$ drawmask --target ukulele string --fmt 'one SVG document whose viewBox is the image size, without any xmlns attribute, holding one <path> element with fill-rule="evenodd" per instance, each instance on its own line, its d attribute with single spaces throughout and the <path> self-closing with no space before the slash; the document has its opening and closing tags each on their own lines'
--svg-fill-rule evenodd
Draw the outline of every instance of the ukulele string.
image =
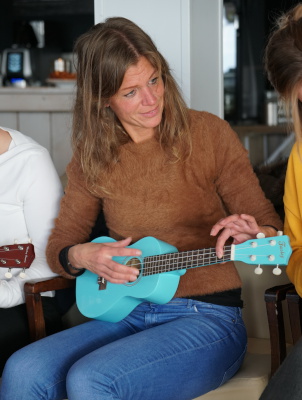
<svg viewBox="0 0 302 400">
<path fill-rule="evenodd" d="M 143 264 L 144 275 L 155 273 L 155 271 L 162 272 L 167 272 L 173 270 L 182 269 L 187 268 L 187 269 L 199 266 L 203 266 L 231 261 L 231 246 L 224 246 L 224 254 L 222 258 L 218 259 L 215 248 L 211 248 L 198 250 L 191 250 L 183 252 L 169 253 L 144 257 L 142 261 L 134 262 L 130 265 L 134 267 L 139 267 Z M 245 246 L 240 245 L 240 250 L 252 249 L 250 244 Z M 236 256 L 246 256 L 246 252 L 241 253 L 236 250 Z M 266 247 L 272 245 L 263 243 L 265 244 L 258 245 L 257 247 Z M 262 257 L 268 256 L 266 254 L 260 254 L 257 251 L 257 256 Z M 190 262 L 190 266 L 188 267 L 184 264 Z M 172 265 L 173 268 L 168 268 Z"/>
<path fill-rule="evenodd" d="M 177 263 L 181 264 L 177 268 L 173 268 L 173 270 L 181 269 L 186 268 L 184 264 L 190 262 L 190 268 L 196 267 L 199 265 L 207 265 L 230 261 L 231 250 L 231 246 L 224 246 L 224 256 L 219 260 L 216 254 L 216 250 L 213 248 L 202 250 L 192 250 L 184 252 L 178 253 L 168 253 L 160 255 L 156 255 L 144 257 L 142 262 L 132 262 L 131 265 L 133 267 L 140 266 L 142 263 L 144 267 L 144 275 L 151 271 L 152 272 L 156 269 L 160 269 L 163 273 L 162 269 L 165 268 L 169 271 L 169 264 Z M 196 265 L 193 265 L 195 261 Z"/>
</svg>

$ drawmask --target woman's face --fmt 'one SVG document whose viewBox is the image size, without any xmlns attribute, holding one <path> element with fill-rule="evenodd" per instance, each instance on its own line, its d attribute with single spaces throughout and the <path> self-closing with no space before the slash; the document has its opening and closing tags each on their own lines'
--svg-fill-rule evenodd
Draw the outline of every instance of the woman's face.
<svg viewBox="0 0 302 400">
<path fill-rule="evenodd" d="M 132 65 L 127 69 L 121 86 L 116 94 L 110 98 L 109 105 L 133 141 L 137 143 L 150 138 L 154 135 L 155 129 L 161 122 L 164 104 L 164 86 L 162 78 L 155 69 L 145 57 L 141 57 L 136 65 Z"/>
<path fill-rule="evenodd" d="M 301 82 L 298 88 L 298 98 L 301 103 L 302 101 L 302 84 Z"/>
</svg>

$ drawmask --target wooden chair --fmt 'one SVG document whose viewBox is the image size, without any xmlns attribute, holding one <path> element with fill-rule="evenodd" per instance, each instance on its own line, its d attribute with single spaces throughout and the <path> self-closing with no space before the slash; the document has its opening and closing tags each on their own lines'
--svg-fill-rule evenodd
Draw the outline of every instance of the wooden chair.
<svg viewBox="0 0 302 400">
<path fill-rule="evenodd" d="M 41 297 L 41 293 L 47 291 L 59 291 L 63 289 L 75 288 L 75 279 L 67 279 L 59 276 L 54 278 L 38 281 L 30 281 L 25 283 L 24 288 L 28 319 L 31 341 L 36 341 L 46 336 L 45 325 Z M 90 235 L 89 240 L 102 236 L 108 236 L 109 232 L 107 228 L 103 211 L 100 211 Z M 65 187 L 67 178 L 65 174 L 60 179 Z"/>
<path fill-rule="evenodd" d="M 269 328 L 270 337 L 271 353 L 271 375 L 273 375 L 276 371 L 286 356 L 287 352 L 286 349 L 286 344 L 285 331 L 283 309 L 283 301 L 286 300 L 286 295 L 289 290 L 293 289 L 293 285 L 290 283 L 287 284 L 273 287 L 266 290 L 264 296 L 266 304 L 267 315 Z"/>
<path fill-rule="evenodd" d="M 25 298 L 30 335 L 31 341 L 33 342 L 42 338 L 46 336 L 45 323 L 41 297 L 41 292 L 52 291 L 59 291 L 63 289 L 74 288 L 75 286 L 75 279 L 67 279 L 59 276 L 54 278 L 38 281 L 30 281 L 26 282 L 24 286 Z"/>
<path fill-rule="evenodd" d="M 301 336 L 302 332 L 302 299 L 297 293 L 292 283 L 288 283 L 288 284 L 277 286 L 270 288 L 265 291 L 265 298 L 268 321 L 270 335 L 271 353 L 271 375 L 274 374 L 283 361 L 287 354 L 283 309 L 283 302 L 286 301 L 288 309 L 290 327 L 292 338 L 292 343 L 295 344 Z"/>
<path fill-rule="evenodd" d="M 286 296 L 287 303 L 288 307 L 290 324 L 293 344 L 294 344 L 300 339 L 302 332 L 302 300 L 301 298 L 296 291 L 294 287 L 291 288 L 291 289 L 287 291 Z"/>
</svg>

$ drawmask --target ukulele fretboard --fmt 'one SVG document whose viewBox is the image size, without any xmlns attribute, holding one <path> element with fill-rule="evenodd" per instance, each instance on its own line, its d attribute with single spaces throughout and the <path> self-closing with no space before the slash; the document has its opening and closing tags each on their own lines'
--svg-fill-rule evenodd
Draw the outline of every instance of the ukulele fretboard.
<svg viewBox="0 0 302 400">
<path fill-rule="evenodd" d="M 153 275 L 160 273 L 173 271 L 177 270 L 195 268 L 195 267 L 204 266 L 230 261 L 231 259 L 231 246 L 224 246 L 224 254 L 222 258 L 217 257 L 215 248 L 211 248 L 187 251 L 175 253 L 169 253 L 161 255 L 150 256 L 143 258 L 143 276 Z"/>
</svg>

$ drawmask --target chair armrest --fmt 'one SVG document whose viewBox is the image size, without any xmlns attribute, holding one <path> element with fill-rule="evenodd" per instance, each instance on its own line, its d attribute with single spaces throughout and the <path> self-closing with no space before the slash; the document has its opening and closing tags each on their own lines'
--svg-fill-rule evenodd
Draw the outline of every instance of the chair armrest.
<svg viewBox="0 0 302 400">
<path fill-rule="evenodd" d="M 302 300 L 301 298 L 294 288 L 287 292 L 286 296 L 288 307 L 290 324 L 293 343 L 294 344 L 300 339 L 302 331 Z"/>
<path fill-rule="evenodd" d="M 282 306 L 282 302 L 286 299 L 286 295 L 288 291 L 294 288 L 293 284 L 290 283 L 282 285 L 273 287 L 266 290 L 264 295 L 266 306 L 268 321 L 270 335 L 271 353 L 271 375 L 273 375 L 281 364 L 286 356 L 286 345 L 285 332 L 283 310 Z"/>
<path fill-rule="evenodd" d="M 46 336 L 45 323 L 43 310 L 41 296 L 42 292 L 65 289 L 66 288 L 70 288 L 75 286 L 75 279 L 67 279 L 63 277 L 60 276 L 52 278 L 38 281 L 29 281 L 25 283 L 24 288 L 26 306 L 27 310 L 27 314 L 29 326 L 30 337 L 32 342 L 40 339 Z"/>
<path fill-rule="evenodd" d="M 47 291 L 58 290 L 67 288 L 74 287 L 75 283 L 75 279 L 68 279 L 61 276 L 56 277 L 43 280 L 36 281 L 32 280 L 33 281 L 27 281 L 24 286 L 24 290 L 26 294 L 32 294 L 39 293 Z"/>
</svg>

